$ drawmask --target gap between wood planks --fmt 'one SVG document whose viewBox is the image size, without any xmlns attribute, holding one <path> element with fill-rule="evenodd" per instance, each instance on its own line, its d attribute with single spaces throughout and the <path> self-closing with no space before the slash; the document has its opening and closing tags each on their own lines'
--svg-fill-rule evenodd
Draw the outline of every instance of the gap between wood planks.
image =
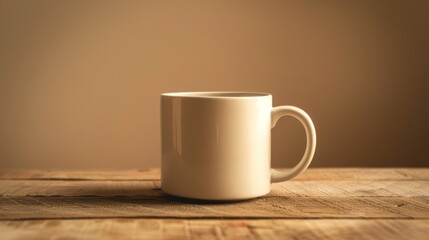
<svg viewBox="0 0 429 240">
<path fill-rule="evenodd" d="M 6 222 L 33 221 L 56 220 L 71 220 L 69 221 L 78 220 L 128 220 L 126 219 L 133 220 L 147 219 L 152 220 L 208 220 L 206 221 L 213 220 L 348 220 L 352 221 L 365 220 L 371 221 L 375 220 L 396 220 L 419 221 L 429 221 L 429 217 L 425 218 L 398 218 L 390 217 L 368 218 L 339 217 L 322 217 L 318 218 L 284 217 L 173 217 L 151 216 L 147 217 L 129 216 L 124 216 L 120 217 L 87 217 L 65 218 L 31 218 L 9 219 L 0 219 L 0 222 Z"/>
</svg>

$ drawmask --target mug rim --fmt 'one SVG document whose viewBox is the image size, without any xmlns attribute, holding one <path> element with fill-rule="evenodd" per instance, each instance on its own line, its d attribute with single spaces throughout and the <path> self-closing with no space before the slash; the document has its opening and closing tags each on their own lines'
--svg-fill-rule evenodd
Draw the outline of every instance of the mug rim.
<svg viewBox="0 0 429 240">
<path fill-rule="evenodd" d="M 257 92 L 237 91 L 193 91 L 189 92 L 170 92 L 162 93 L 161 96 L 166 97 L 170 97 L 191 98 L 222 98 L 235 99 L 252 98 L 269 97 L 272 95 L 271 94 L 263 92 Z"/>
</svg>

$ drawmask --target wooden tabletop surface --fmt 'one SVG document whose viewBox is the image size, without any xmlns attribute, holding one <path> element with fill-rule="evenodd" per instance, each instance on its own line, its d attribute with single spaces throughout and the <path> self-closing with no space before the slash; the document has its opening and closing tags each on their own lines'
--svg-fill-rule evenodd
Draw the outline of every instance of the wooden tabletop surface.
<svg viewBox="0 0 429 240">
<path fill-rule="evenodd" d="M 310 169 L 298 177 L 288 182 L 272 184 L 272 189 L 269 195 L 252 200 L 225 203 L 193 201 L 167 196 L 160 191 L 159 169 L 121 171 L 53 171 L 31 170 L 10 170 L 0 171 L 0 239 L 203 239 L 335 239 L 339 238 L 352 239 L 429 239 L 429 169 L 391 168 L 374 169 L 356 168 L 330 168 L 328 169 Z"/>
</svg>

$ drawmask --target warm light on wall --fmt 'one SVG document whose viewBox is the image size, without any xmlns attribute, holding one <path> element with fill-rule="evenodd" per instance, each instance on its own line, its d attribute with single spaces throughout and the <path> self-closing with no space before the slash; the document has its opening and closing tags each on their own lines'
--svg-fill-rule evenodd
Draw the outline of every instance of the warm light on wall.
<svg viewBox="0 0 429 240">
<path fill-rule="evenodd" d="M 229 1 L 205 3 L 198 1 L 187 4 L 180 2 L 167 4 L 149 1 L 40 1 L 23 4 L 16 1 L 3 1 L 0 5 L 0 168 L 138 168 L 159 166 L 160 156 L 159 94 L 168 91 L 234 90 L 270 92 L 274 96 L 274 105 L 287 104 L 300 106 L 311 114 L 318 131 L 318 150 L 312 166 L 428 166 L 425 156 L 428 145 L 426 138 L 429 130 L 427 104 L 429 71 L 427 67 L 429 34 L 427 9 L 419 2 L 405 4 L 354 1 L 345 3 L 341 1 L 320 2 L 248 1 L 244 5 Z M 299 160 L 304 150 L 305 141 L 302 126 L 291 118 L 280 122 L 272 137 L 274 166 L 282 166 L 287 161 L 292 165 Z"/>
</svg>

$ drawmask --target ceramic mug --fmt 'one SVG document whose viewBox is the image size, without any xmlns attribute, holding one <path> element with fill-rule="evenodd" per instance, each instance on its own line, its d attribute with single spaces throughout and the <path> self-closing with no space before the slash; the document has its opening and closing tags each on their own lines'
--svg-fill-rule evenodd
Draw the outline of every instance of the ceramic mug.
<svg viewBox="0 0 429 240">
<path fill-rule="evenodd" d="M 168 194 L 188 198 L 208 200 L 237 200 L 248 199 L 266 195 L 270 190 L 270 184 L 291 179 L 303 172 L 310 164 L 314 155 L 316 146 L 316 134 L 314 124 L 306 112 L 294 106 L 284 106 L 272 107 L 272 95 L 265 93 L 241 92 L 181 92 L 179 93 L 165 93 L 161 95 L 161 127 L 162 149 L 161 176 L 161 189 Z M 302 160 L 292 169 L 283 171 L 271 169 L 271 129 L 282 116 L 292 116 L 299 120 L 304 126 L 307 137 L 307 146 Z"/>
</svg>

